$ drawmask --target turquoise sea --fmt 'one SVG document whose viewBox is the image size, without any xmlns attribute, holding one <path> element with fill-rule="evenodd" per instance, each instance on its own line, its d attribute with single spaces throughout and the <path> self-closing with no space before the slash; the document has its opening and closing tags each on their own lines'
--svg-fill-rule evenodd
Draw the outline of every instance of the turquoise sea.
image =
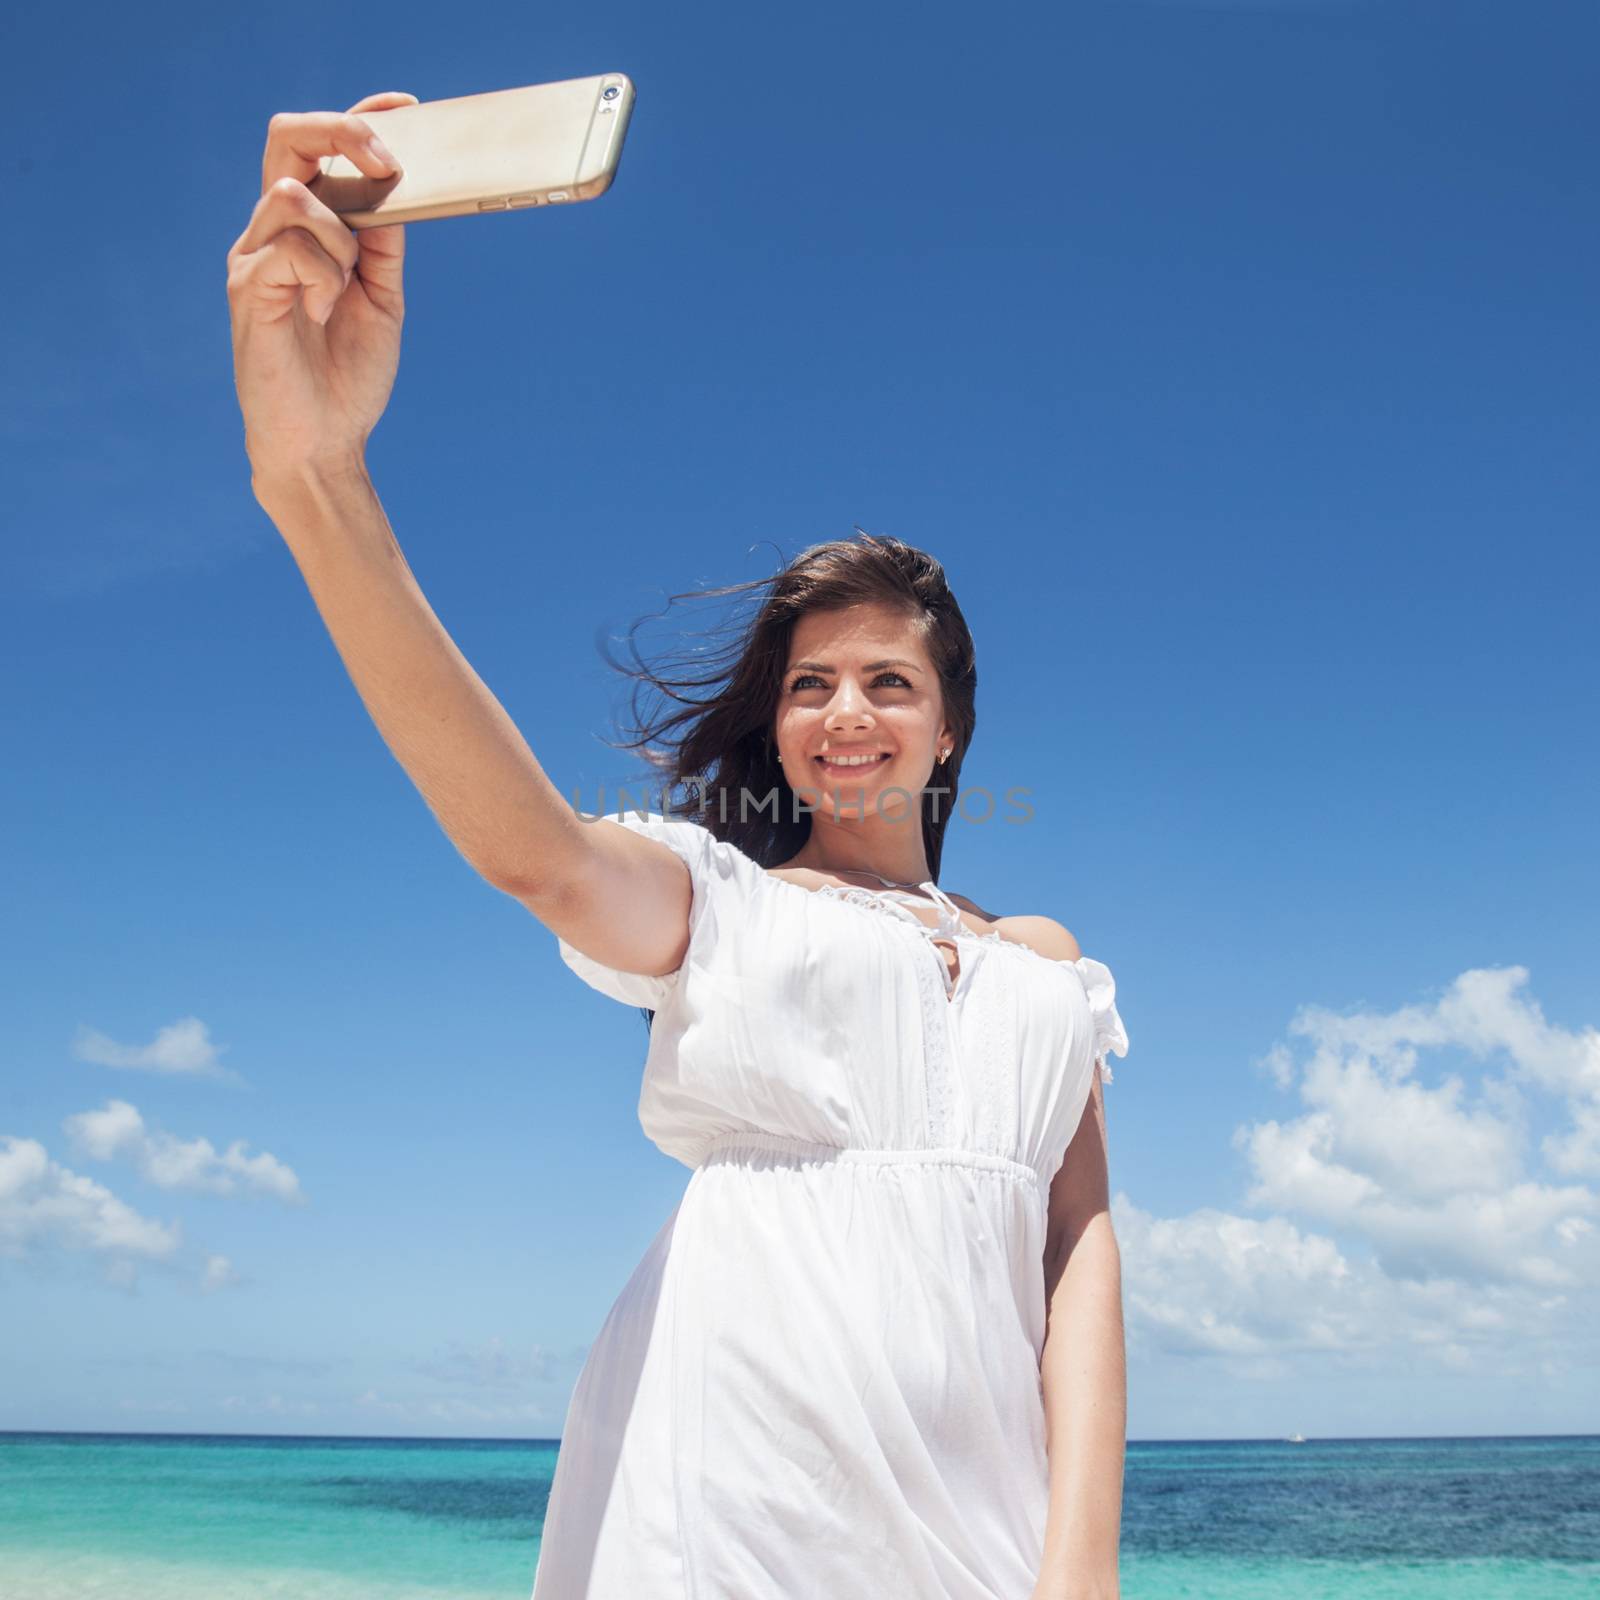
<svg viewBox="0 0 1600 1600">
<path fill-rule="evenodd" d="M 223 1436 L 0 1434 L 0 1600 L 426 1600 L 528 1599 L 557 1445 L 552 1442 L 422 1441 Z M 1344 1600 L 1557 1600 L 1569 1596 L 1600 1600 L 1600 1436 L 1132 1444 L 1127 1448 L 1121 1589 L 1126 1600 Z"/>
</svg>

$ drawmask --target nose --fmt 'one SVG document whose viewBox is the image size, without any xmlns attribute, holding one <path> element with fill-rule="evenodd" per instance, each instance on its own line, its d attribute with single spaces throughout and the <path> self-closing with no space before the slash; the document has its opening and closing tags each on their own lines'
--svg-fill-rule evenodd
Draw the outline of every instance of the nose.
<svg viewBox="0 0 1600 1600">
<path fill-rule="evenodd" d="M 829 733 L 856 730 L 874 725 L 869 703 L 852 680 L 842 679 L 828 710 L 824 725 Z"/>
</svg>

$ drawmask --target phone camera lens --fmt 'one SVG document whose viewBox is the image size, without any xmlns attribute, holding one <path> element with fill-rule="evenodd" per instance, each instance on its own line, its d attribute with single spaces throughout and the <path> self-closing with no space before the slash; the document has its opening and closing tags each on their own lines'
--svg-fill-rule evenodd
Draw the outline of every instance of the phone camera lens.
<svg viewBox="0 0 1600 1600">
<path fill-rule="evenodd" d="M 609 101 L 617 98 L 620 93 L 619 87 L 615 85 L 608 85 L 602 91 L 602 98 Z"/>
</svg>

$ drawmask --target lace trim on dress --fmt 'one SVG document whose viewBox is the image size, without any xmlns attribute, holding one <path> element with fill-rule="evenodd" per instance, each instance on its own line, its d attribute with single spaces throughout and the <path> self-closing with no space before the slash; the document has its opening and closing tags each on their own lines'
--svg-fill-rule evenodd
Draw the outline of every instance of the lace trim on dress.
<svg viewBox="0 0 1600 1600">
<path fill-rule="evenodd" d="M 904 902 L 887 897 L 883 893 L 852 885 L 825 885 L 813 892 L 889 915 L 913 925 L 929 939 L 930 944 L 937 938 L 949 937 L 955 930 L 949 927 L 947 918 L 937 927 L 930 925 Z M 952 994 L 957 980 L 950 972 L 948 963 L 934 950 L 944 975 L 944 985 L 947 995 Z"/>
<path fill-rule="evenodd" d="M 927 929 L 929 925 L 902 903 L 884 897 L 880 892 L 854 885 L 838 885 L 828 884 L 809 892 L 830 897 L 914 922 L 920 927 Z"/>
<path fill-rule="evenodd" d="M 1018 953 L 1022 957 L 1074 968 L 1084 984 L 1094 1028 L 1094 1058 L 1103 1084 L 1114 1082 L 1109 1055 L 1127 1056 L 1129 1039 L 1115 1005 L 1115 981 L 1108 967 L 1092 957 L 1053 958 L 998 932 L 979 934 L 965 925 L 958 912 L 945 911 L 936 929 L 903 902 L 857 885 L 827 885 L 805 892 L 821 894 L 914 924 L 928 939 L 954 937 Z M 947 997 L 955 983 L 943 958 L 934 951 L 944 975 Z"/>
</svg>

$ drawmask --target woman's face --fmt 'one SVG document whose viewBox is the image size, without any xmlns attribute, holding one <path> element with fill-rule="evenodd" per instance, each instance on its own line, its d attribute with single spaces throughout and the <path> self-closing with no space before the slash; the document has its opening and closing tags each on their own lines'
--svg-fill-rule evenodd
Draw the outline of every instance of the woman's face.
<svg viewBox="0 0 1600 1600">
<path fill-rule="evenodd" d="M 774 735 L 788 785 L 821 815 L 847 821 L 921 814 L 917 799 L 937 768 L 939 753 L 953 747 L 953 734 L 943 721 L 940 681 L 911 618 L 891 607 L 865 603 L 844 609 L 806 613 L 795 625 L 777 707 Z M 834 757 L 879 757 L 865 764 L 829 761 Z M 910 793 L 885 794 L 897 788 Z"/>
</svg>

